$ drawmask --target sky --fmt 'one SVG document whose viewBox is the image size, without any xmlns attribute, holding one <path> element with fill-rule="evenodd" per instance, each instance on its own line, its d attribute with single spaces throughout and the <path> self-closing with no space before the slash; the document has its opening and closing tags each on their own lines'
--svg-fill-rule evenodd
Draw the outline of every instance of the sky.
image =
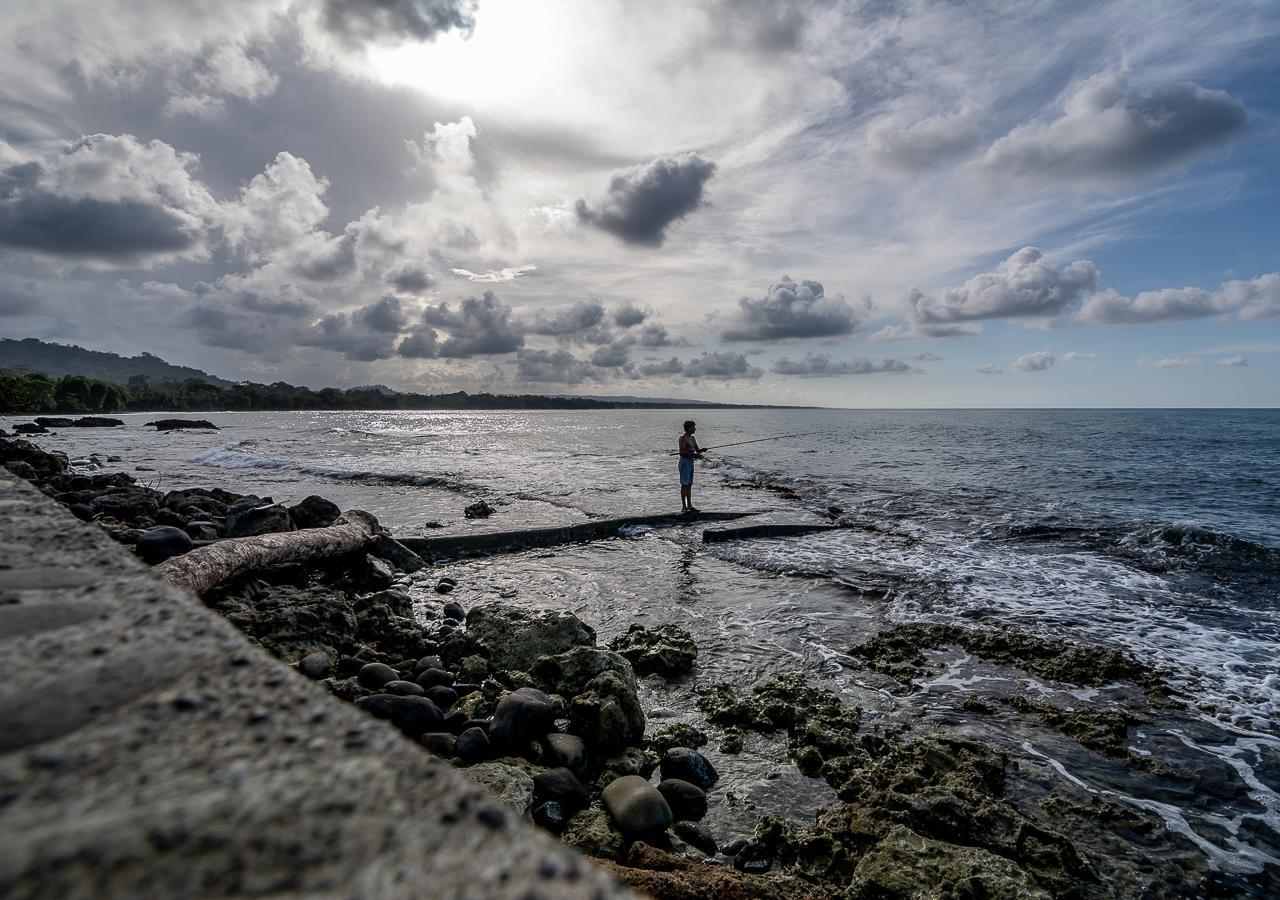
<svg viewBox="0 0 1280 900">
<path fill-rule="evenodd" d="M 343 387 L 380 383 L 402 390 L 650 396 L 849 407 L 1277 406 L 1280 384 L 1280 7 L 1278 2 L 933 2 L 929 0 L 236 0 L 178 3 L 164 0 L 0 0 L 0 332 L 132 355 L 143 351 L 233 379 Z"/>
</svg>

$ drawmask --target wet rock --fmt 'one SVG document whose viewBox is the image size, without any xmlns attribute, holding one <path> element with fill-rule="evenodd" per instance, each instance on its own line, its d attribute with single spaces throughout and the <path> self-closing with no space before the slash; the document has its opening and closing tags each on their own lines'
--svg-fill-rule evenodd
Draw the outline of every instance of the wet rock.
<svg viewBox="0 0 1280 900">
<path fill-rule="evenodd" d="M 397 679 L 385 683 L 381 689 L 383 692 L 403 696 L 424 696 L 424 689 L 416 683 Z M 435 697 L 428 696 L 439 708 L 444 709 L 448 707 L 441 706 Z"/>
<path fill-rule="evenodd" d="M 488 648 L 490 663 L 497 669 L 528 671 L 539 657 L 557 655 L 580 645 L 591 646 L 595 641 L 595 631 L 569 612 L 532 611 L 501 602 L 491 602 L 474 606 L 466 615 L 467 633 Z"/>
<path fill-rule="evenodd" d="M 30 434 L 45 434 L 49 433 L 49 429 L 38 423 L 33 422 L 31 423 L 16 423 L 13 427 L 14 433 L 19 435 Z"/>
<path fill-rule="evenodd" d="M 42 417 L 35 417 L 34 422 L 39 425 L 47 429 L 60 428 L 68 428 L 73 427 L 74 423 L 72 419 L 68 418 L 52 417 Z"/>
<path fill-rule="evenodd" d="M 657 789 L 668 803 L 674 819 L 696 821 L 703 818 L 707 811 L 707 797 L 705 791 L 693 784 L 677 778 L 665 778 L 658 784 Z"/>
<path fill-rule="evenodd" d="M 854 872 L 850 888 L 853 896 L 872 897 L 976 897 L 1046 900 L 1052 895 L 1038 885 L 1029 874 L 1010 861 L 980 848 L 958 846 L 928 839 L 902 826 L 894 828 L 861 859 Z"/>
<path fill-rule="evenodd" d="M 707 758 L 693 749 L 684 747 L 677 747 L 667 750 L 663 755 L 661 761 L 661 770 L 663 779 L 678 779 L 696 786 L 704 791 L 710 789 L 718 780 L 718 773 Z"/>
<path fill-rule="evenodd" d="M 317 681 L 328 677 L 331 666 L 329 657 L 325 652 L 318 651 L 306 655 L 297 663 L 299 671 L 307 677 Z"/>
<path fill-rule="evenodd" d="M 90 500 L 89 505 L 96 513 L 113 518 L 121 522 L 139 525 L 151 525 L 160 507 L 158 493 L 139 486 L 112 490 Z"/>
<path fill-rule="evenodd" d="M 139 556 L 146 562 L 154 564 L 175 556 L 181 555 L 193 549 L 194 545 L 190 536 L 184 531 L 175 527 L 162 525 L 147 529 L 137 541 L 136 550 Z"/>
<path fill-rule="evenodd" d="M 535 824 L 553 833 L 558 834 L 562 831 L 567 823 L 568 818 L 560 804 L 554 801 L 547 801 L 533 809 L 532 818 Z"/>
<path fill-rule="evenodd" d="M 581 778 L 585 775 L 587 768 L 587 756 L 585 744 L 581 738 L 575 735 L 558 733 L 548 733 L 544 738 L 548 760 L 552 765 L 565 767 Z"/>
<path fill-rule="evenodd" d="M 445 665 L 439 655 L 427 655 L 417 660 L 413 668 L 413 673 L 416 677 L 428 669 L 434 669 L 445 670 Z"/>
<path fill-rule="evenodd" d="M 272 505 L 240 510 L 228 515 L 226 534 L 228 538 L 247 537 L 271 533 L 288 532 L 296 529 L 288 511 L 283 506 Z"/>
<path fill-rule="evenodd" d="M 651 846 L 643 841 L 636 841 L 629 849 L 623 866 L 606 863 L 602 864 L 622 881 L 646 896 L 669 898 L 722 898 L 726 900 L 830 900 L 841 895 L 792 876 L 776 874 L 751 875 L 718 865 L 711 860 L 695 860 Z"/>
<path fill-rule="evenodd" d="M 34 482 L 40 477 L 35 468 L 28 463 L 16 460 L 3 464 L 9 471 L 16 476 L 28 481 Z M 84 510 L 90 519 L 93 514 L 92 509 L 84 504 L 73 504 L 71 508 L 74 514 L 77 507 Z M 81 519 L 86 517 L 82 515 L 77 516 Z"/>
<path fill-rule="evenodd" d="M 443 606 L 442 613 L 444 618 L 462 622 L 466 617 L 466 611 L 464 607 L 456 601 L 450 601 Z"/>
<path fill-rule="evenodd" d="M 455 751 L 462 760 L 467 763 L 473 763 L 487 758 L 491 753 L 491 743 L 485 730 L 477 726 L 473 726 L 464 729 L 458 736 Z"/>
<path fill-rule="evenodd" d="M 616 779 L 605 788 L 601 796 L 605 808 L 619 830 L 625 835 L 638 835 L 665 830 L 672 823 L 672 812 L 663 796 L 644 778 L 633 775 Z"/>
<path fill-rule="evenodd" d="M 363 666 L 356 675 L 361 685 L 371 690 L 378 690 L 388 683 L 395 681 L 399 678 L 398 672 L 388 665 L 381 663 L 370 663 Z"/>
<path fill-rule="evenodd" d="M 452 592 L 457 586 L 457 580 L 450 577 L 441 577 L 438 581 L 435 587 L 435 591 L 440 594 L 447 594 Z"/>
<path fill-rule="evenodd" d="M 627 658 L 631 663 L 636 673 L 642 676 L 653 674 L 668 678 L 689 674 L 693 669 L 697 654 L 697 646 L 687 631 L 671 624 L 666 624 L 652 630 L 638 624 L 631 626 L 627 633 L 610 642 L 610 648 Z"/>
<path fill-rule="evenodd" d="M 661 755 L 673 747 L 685 747 L 695 749 L 705 746 L 708 742 L 706 734 L 694 726 L 682 723 L 659 727 L 648 740 L 648 747 Z"/>
<path fill-rule="evenodd" d="M 217 426 L 207 420 L 199 419 L 168 418 L 160 419 L 145 423 L 145 426 L 154 427 L 159 431 L 184 430 L 188 429 L 219 430 Z"/>
<path fill-rule="evenodd" d="M 741 850 L 747 846 L 749 842 L 743 839 L 736 839 L 726 844 L 722 849 L 723 854 L 728 857 L 735 857 Z"/>
<path fill-rule="evenodd" d="M 461 733 L 470 724 L 470 720 L 466 713 L 455 709 L 445 714 L 444 723 L 445 729 L 456 735 Z"/>
<path fill-rule="evenodd" d="M 608 671 L 597 676 L 588 683 L 586 692 L 574 697 L 569 709 L 570 730 L 584 739 L 590 748 L 605 754 L 642 743 L 645 724 L 644 713 L 635 693 L 620 674 Z"/>
<path fill-rule="evenodd" d="M 767 848 L 757 843 L 749 843 L 739 849 L 733 857 L 733 869 L 750 874 L 763 874 L 769 872 L 773 865 L 773 860 Z M 886 896 L 900 896 L 891 894 Z M 918 896 L 912 894 L 904 896 Z"/>
<path fill-rule="evenodd" d="M 425 696 L 438 706 L 440 709 L 445 710 L 452 708 L 458 699 L 457 693 L 453 688 L 441 685 L 437 685 L 425 690 Z M 414 687 L 420 691 L 424 690 L 418 685 L 414 683 Z"/>
<path fill-rule="evenodd" d="M 487 791 L 521 817 L 528 818 L 531 812 L 534 795 L 534 781 L 527 773 L 514 766 L 499 762 L 483 762 L 461 770 L 467 778 Z"/>
<path fill-rule="evenodd" d="M 479 692 L 481 688 L 479 684 L 471 683 L 463 683 L 459 682 L 452 685 L 459 698 L 461 698 L 473 693 Z"/>
<path fill-rule="evenodd" d="M 355 705 L 378 718 L 389 720 L 393 725 L 413 739 L 428 731 L 438 731 L 443 717 L 437 707 L 424 697 L 404 696 L 381 693 L 358 699 Z"/>
<path fill-rule="evenodd" d="M 501 699 L 495 709 L 490 728 L 490 739 L 504 746 L 523 748 L 531 741 L 547 733 L 551 728 L 554 718 L 554 712 L 549 698 L 543 693 L 533 688 L 519 688 Z"/>
<path fill-rule="evenodd" d="M 570 815 L 588 806 L 588 794 L 586 789 L 576 776 L 567 768 L 559 767 L 534 775 L 535 796 L 540 801 L 554 801 L 560 804 L 561 808 Z"/>
<path fill-rule="evenodd" d="M 597 785 L 606 785 L 610 782 L 626 775 L 638 775 L 646 779 L 658 768 L 659 758 L 650 751 L 645 751 L 635 747 L 628 747 L 605 761 L 600 775 L 597 780 Z"/>
<path fill-rule="evenodd" d="M 363 577 L 363 581 L 368 587 L 380 591 L 391 587 L 395 580 L 395 576 L 391 569 L 384 560 L 371 556 L 366 556 Z"/>
<path fill-rule="evenodd" d="M 614 671 L 621 675 L 633 692 L 637 690 L 637 679 L 631 665 L 625 657 L 610 651 L 588 646 L 577 646 L 563 653 L 538 658 L 529 671 L 540 687 L 547 691 L 571 697 L 582 692 L 593 678 L 606 671 Z"/>
<path fill-rule="evenodd" d="M 418 739 L 419 743 L 435 755 L 447 759 L 453 758 L 456 754 L 456 738 L 453 734 L 446 732 L 428 732 L 421 735 Z"/>
<path fill-rule="evenodd" d="M 496 509 L 485 501 L 482 500 L 464 507 L 464 515 L 466 519 L 488 518 L 496 512 Z"/>
<path fill-rule="evenodd" d="M 448 672 L 441 668 L 433 667 L 424 670 L 418 674 L 415 680 L 417 684 L 426 689 L 438 686 L 451 686 L 454 682 L 454 677 Z M 438 662 L 438 657 L 434 659 Z"/>
<path fill-rule="evenodd" d="M 195 541 L 210 541 L 217 540 L 220 536 L 219 530 L 215 524 L 211 522 L 198 520 L 189 522 L 185 525 L 184 531 Z"/>
<path fill-rule="evenodd" d="M 623 836 L 614 826 L 610 816 L 602 809 L 594 806 L 580 812 L 570 819 L 561 837 L 562 842 L 593 858 L 617 861 L 621 858 L 623 843 Z"/>
<path fill-rule="evenodd" d="M 708 856 L 715 856 L 718 852 L 717 842 L 709 830 L 698 822 L 677 818 L 673 826 L 674 833 L 687 843 Z"/>
<path fill-rule="evenodd" d="M 297 504 L 288 508 L 288 516 L 298 529 L 306 529 L 328 527 L 335 523 L 341 514 L 340 508 L 332 502 L 317 495 L 312 495 L 305 498 Z"/>
<path fill-rule="evenodd" d="M 123 421 L 118 419 L 105 417 L 89 416 L 85 416 L 77 419 L 73 422 L 74 427 L 81 428 L 96 428 L 119 427 L 124 425 Z"/>
</svg>

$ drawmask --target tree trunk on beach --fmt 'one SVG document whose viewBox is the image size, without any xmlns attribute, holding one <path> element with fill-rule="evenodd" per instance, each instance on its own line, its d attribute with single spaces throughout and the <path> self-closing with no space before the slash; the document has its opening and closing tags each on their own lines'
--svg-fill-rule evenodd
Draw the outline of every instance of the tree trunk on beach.
<svg viewBox="0 0 1280 900">
<path fill-rule="evenodd" d="M 181 556 L 173 557 L 154 567 L 153 572 L 171 583 L 186 588 L 199 595 L 234 577 L 256 570 L 336 556 L 365 548 L 375 539 L 378 529 L 377 519 L 367 512 L 355 510 L 344 513 L 333 526 L 228 539 L 197 548 Z"/>
</svg>

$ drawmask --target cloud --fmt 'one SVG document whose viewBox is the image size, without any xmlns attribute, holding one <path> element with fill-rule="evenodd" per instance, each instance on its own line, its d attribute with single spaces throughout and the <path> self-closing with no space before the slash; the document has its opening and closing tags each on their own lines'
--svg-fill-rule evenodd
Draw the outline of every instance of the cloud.
<svg viewBox="0 0 1280 900">
<path fill-rule="evenodd" d="M 1037 351 L 1020 355 L 1011 365 L 1011 369 L 1028 372 L 1048 370 L 1055 364 L 1055 356 L 1052 352 L 1044 351 Z"/>
<path fill-rule="evenodd" d="M 408 294 L 420 294 L 431 288 L 434 283 L 434 279 L 426 269 L 410 264 L 404 264 L 388 271 L 383 278 L 385 282 L 395 288 L 398 292 Z"/>
<path fill-rule="evenodd" d="M 455 30 L 469 33 L 475 26 L 474 12 L 477 4 L 472 0 L 324 0 L 323 23 L 330 31 L 346 43 L 357 44 L 364 42 L 391 44 L 413 41 L 430 41 L 446 31 Z"/>
<path fill-rule="evenodd" d="M 1169 288 L 1139 293 L 1135 298 L 1127 298 L 1111 290 L 1094 294 L 1086 300 L 1077 317 L 1081 321 L 1097 324 L 1140 324 L 1181 321 L 1235 313 L 1241 319 L 1256 319 L 1280 316 L 1280 273 L 1269 273 L 1250 280 L 1235 280 L 1224 283 L 1214 292 L 1195 287 Z"/>
<path fill-rule="evenodd" d="M 275 250 L 293 245 L 316 230 L 330 213 L 324 197 L 330 185 L 326 178 L 315 176 L 306 160 L 282 150 L 266 168 L 243 187 L 237 200 L 223 209 L 221 222 L 229 247 L 251 261 L 263 261 Z"/>
<path fill-rule="evenodd" d="M 575 208 L 578 219 L 585 224 L 601 229 L 630 244 L 657 248 L 664 243 L 667 227 L 683 218 L 703 204 L 705 186 L 716 170 L 716 165 L 692 152 L 655 159 L 647 164 L 619 171 L 613 175 L 606 197 L 594 205 L 578 199 Z"/>
<path fill-rule="evenodd" d="M 649 315 L 648 311 L 637 306 L 633 301 L 626 300 L 614 308 L 611 315 L 614 325 L 623 328 L 629 328 L 643 323 Z"/>
<path fill-rule="evenodd" d="M 960 287 L 947 289 L 937 296 L 932 296 L 915 289 L 908 298 L 912 335 L 941 338 L 977 333 L 970 323 L 994 319 L 1019 319 L 1045 323 L 1053 320 L 1097 286 L 1098 270 L 1093 261 L 1082 259 L 1057 268 L 1046 259 L 1037 247 L 1024 247 L 1000 263 L 994 271 L 973 276 Z"/>
<path fill-rule="evenodd" d="M 551 351 L 532 349 L 525 349 L 518 352 L 516 377 L 518 381 L 569 384 L 577 384 L 600 376 L 593 364 L 578 359 L 566 350 Z"/>
<path fill-rule="evenodd" d="M 15 280 L 6 279 L 0 282 L 0 317 L 24 315 L 36 311 L 40 305 L 35 289 L 36 285 L 32 282 L 19 283 Z"/>
<path fill-rule="evenodd" d="M 535 264 L 528 264 L 516 267 L 506 267 L 481 273 L 477 273 L 465 268 L 451 268 L 452 273 L 476 283 L 503 283 L 512 281 L 521 276 L 535 272 L 539 266 Z"/>
<path fill-rule="evenodd" d="M 551 313 L 539 312 L 527 329 L 530 333 L 547 336 L 568 337 L 599 326 L 604 322 L 606 313 L 604 306 L 597 299 L 577 302 L 571 306 L 558 309 Z"/>
<path fill-rule="evenodd" d="M 213 285 L 198 281 L 187 295 L 191 304 L 182 319 L 193 329 L 199 341 L 210 346 L 236 350 L 269 358 L 280 358 L 307 336 L 308 323 L 315 320 L 319 307 L 317 301 L 304 291 L 292 285 L 269 288 L 238 276 L 225 276 Z"/>
<path fill-rule="evenodd" d="M 923 362 L 934 362 L 941 361 L 943 357 L 935 353 L 928 351 L 923 351 L 912 355 L 911 358 L 916 361 Z"/>
<path fill-rule="evenodd" d="M 961 113 L 903 122 L 895 118 L 883 121 L 871 128 L 868 139 L 868 150 L 873 160 L 882 167 L 907 174 L 923 172 L 951 159 L 967 154 L 978 146 L 983 136 L 972 115 Z"/>
<path fill-rule="evenodd" d="M 433 329 L 427 328 L 415 331 L 404 338 L 397 347 L 397 352 L 401 357 L 419 359 L 436 358 L 439 354 L 438 334 Z"/>
<path fill-rule="evenodd" d="M 214 118 L 226 112 L 225 96 L 235 97 L 250 101 L 257 100 L 274 92 L 280 81 L 260 60 L 248 56 L 241 44 L 227 43 L 216 48 L 193 73 L 190 93 L 176 93 L 168 99 L 163 110 L 169 116 L 188 115 L 203 118 Z"/>
<path fill-rule="evenodd" d="M 461 301 L 455 310 L 447 303 L 425 307 L 421 318 L 426 325 L 444 329 L 450 336 L 440 345 L 439 356 L 445 358 L 468 358 L 481 355 L 491 355 L 515 352 L 524 346 L 524 337 L 511 315 L 511 308 L 500 301 L 492 291 L 485 291 L 481 298 L 470 297 Z"/>
<path fill-rule="evenodd" d="M 1218 366 L 1229 367 L 1249 367 L 1249 361 L 1242 355 L 1236 355 L 1215 360 L 1214 364 Z"/>
<path fill-rule="evenodd" d="M 69 257 L 113 265 L 157 265 L 179 259 L 201 259 L 208 255 L 207 236 L 219 207 L 204 185 L 193 177 L 198 159 L 157 140 L 144 143 L 132 135 L 95 134 L 58 145 L 41 157 L 0 170 L 0 245 L 52 256 Z"/>
<path fill-rule="evenodd" d="M 464 116 L 456 122 L 449 123 L 435 122 L 432 131 L 425 133 L 421 142 L 406 141 L 407 149 L 415 164 L 439 172 L 456 174 L 469 172 L 474 167 L 474 157 L 471 150 L 471 142 L 479 134 L 470 116 Z"/>
<path fill-rule="evenodd" d="M 724 351 L 706 352 L 697 357 L 684 363 L 682 367 L 682 374 L 690 378 L 729 379 L 757 379 L 764 373 L 759 369 L 750 365 L 745 355 L 737 352 Z"/>
<path fill-rule="evenodd" d="M 1069 351 L 1064 354 L 1064 358 L 1069 361 L 1090 360 L 1097 358 L 1099 354 L 1095 352 L 1085 352 Z"/>
<path fill-rule="evenodd" d="M 1000 367 L 991 363 L 985 363 L 974 366 L 973 371 L 983 374 L 1001 374 L 1004 370 Z"/>
<path fill-rule="evenodd" d="M 831 377 L 849 375 L 861 375 L 881 373 L 901 374 L 911 371 L 911 366 L 901 360 L 890 358 L 883 358 L 876 360 L 860 357 L 839 361 L 834 360 L 827 354 L 807 353 L 802 361 L 794 361 L 785 356 L 777 360 L 769 370 L 774 373 L 789 376 L 812 377 Z"/>
<path fill-rule="evenodd" d="M 594 351 L 590 359 L 592 365 L 604 368 L 618 368 L 626 365 L 629 360 L 629 344 L 616 342 L 599 347 Z"/>
<path fill-rule="evenodd" d="M 408 324 L 408 319 L 403 310 L 399 299 L 391 295 L 387 295 L 357 310 L 352 314 L 353 322 L 362 325 L 375 332 L 397 334 L 404 330 Z"/>
<path fill-rule="evenodd" d="M 826 296 L 822 283 L 806 280 L 796 283 L 786 275 L 780 281 L 770 286 L 765 297 L 757 299 L 740 297 L 738 313 L 721 334 L 723 340 L 733 342 L 836 337 L 852 333 L 861 323 L 861 313 L 869 309 L 870 304 L 864 302 L 861 310 L 855 310 L 842 295 Z"/>
<path fill-rule="evenodd" d="M 1019 176 L 1103 184 L 1121 179 L 1144 176 L 1191 159 L 1203 151 L 1221 145 L 1242 131 L 1247 117 L 1244 106 L 1225 92 L 1206 89 L 1190 82 L 1143 90 L 1130 87 L 1121 74 L 1101 73 L 1081 81 L 1066 99 L 1062 115 L 1050 122 L 1032 123 L 1018 127 L 989 147 L 984 160 L 985 168 L 1002 176 Z"/>
<path fill-rule="evenodd" d="M 687 345 L 683 338 L 678 341 L 673 341 L 664 325 L 658 322 L 650 322 L 631 331 L 627 336 L 641 347 L 654 348 L 670 346 L 677 344 Z"/>
<path fill-rule="evenodd" d="M 1200 360 L 1197 356 L 1174 357 L 1157 359 L 1150 356 L 1144 356 L 1137 361 L 1139 366 L 1145 368 L 1160 368 L 1195 367 L 1199 365 Z"/>
</svg>

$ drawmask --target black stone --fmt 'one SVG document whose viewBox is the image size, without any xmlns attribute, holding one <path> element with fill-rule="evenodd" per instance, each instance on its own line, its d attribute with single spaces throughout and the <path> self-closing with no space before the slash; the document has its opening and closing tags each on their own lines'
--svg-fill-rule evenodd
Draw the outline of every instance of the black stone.
<svg viewBox="0 0 1280 900">
<path fill-rule="evenodd" d="M 491 722 L 489 719 L 468 719 L 464 725 L 463 731 L 464 729 L 473 727 L 480 728 L 487 736 L 489 733 Z"/>
<path fill-rule="evenodd" d="M 368 662 L 358 657 L 344 655 L 339 657 L 337 668 L 337 675 L 340 679 L 355 676 Z"/>
<path fill-rule="evenodd" d="M 415 676 L 420 673 L 429 669 L 444 669 L 444 664 L 441 658 L 437 655 L 432 655 L 423 657 L 417 661 L 414 667 Z"/>
<path fill-rule="evenodd" d="M 464 762 L 471 763 L 485 759 L 490 754 L 491 744 L 487 734 L 481 729 L 477 727 L 468 727 L 456 738 L 455 752 Z"/>
<path fill-rule="evenodd" d="M 742 839 L 735 839 L 724 846 L 721 851 L 725 856 L 732 857 L 736 856 L 741 850 L 747 846 L 749 842 Z"/>
<path fill-rule="evenodd" d="M 305 529 L 331 526 L 341 515 L 339 507 L 330 501 L 316 495 L 306 497 L 296 505 L 288 508 L 288 514 L 297 527 Z"/>
<path fill-rule="evenodd" d="M 573 773 L 567 768 L 561 767 L 542 772 L 534 776 L 535 802 L 544 801 L 554 801 L 560 804 L 563 811 L 571 815 L 587 806 L 589 801 L 587 790 Z"/>
<path fill-rule="evenodd" d="M 480 685 L 469 683 L 456 683 L 451 686 L 457 693 L 459 698 L 463 698 L 470 694 L 481 690 Z"/>
<path fill-rule="evenodd" d="M 425 693 L 422 687 L 410 681 L 401 680 L 397 679 L 386 683 L 382 687 L 383 692 L 404 696 L 423 696 Z M 436 702 L 433 697 L 428 698 Z"/>
<path fill-rule="evenodd" d="M 466 714 L 460 710 L 455 710 L 446 714 L 444 718 L 444 727 L 451 733 L 456 735 L 459 734 L 468 727 L 469 721 Z"/>
<path fill-rule="evenodd" d="M 316 651 L 302 658 L 297 664 L 300 672 L 312 680 L 320 680 L 328 676 L 331 666 L 328 655 L 321 651 Z"/>
<path fill-rule="evenodd" d="M 770 871 L 773 862 L 768 850 L 765 846 L 755 843 L 746 843 L 733 857 L 733 866 L 736 870 L 752 874 L 762 874 Z"/>
<path fill-rule="evenodd" d="M 518 688 L 499 701 L 494 713 L 490 730 L 490 738 L 496 743 L 506 746 L 523 748 L 528 742 L 545 734 L 551 730 L 554 716 L 552 706 L 546 695 L 535 688 Z"/>
<path fill-rule="evenodd" d="M 694 821 L 681 820 L 674 823 L 673 830 L 677 837 L 709 856 L 715 856 L 718 850 L 717 844 L 713 836 L 707 828 Z"/>
<path fill-rule="evenodd" d="M 433 686 L 425 690 L 425 696 L 438 706 L 442 710 L 450 709 L 457 701 L 458 697 L 456 692 L 451 687 L 443 686 Z"/>
<path fill-rule="evenodd" d="M 668 750 L 663 756 L 661 762 L 661 772 L 664 779 L 676 778 L 687 782 L 705 791 L 711 788 L 718 780 L 718 774 L 714 767 L 706 757 L 694 750 L 682 747 L 676 747 Z"/>
<path fill-rule="evenodd" d="M 668 778 L 658 784 L 657 789 L 667 801 L 675 820 L 687 820 L 696 821 L 703 818 L 707 811 L 707 798 L 704 791 L 691 783 L 680 779 Z"/>
<path fill-rule="evenodd" d="M 532 816 L 535 824 L 554 833 L 558 834 L 564 829 L 568 818 L 560 804 L 554 801 L 550 801 L 540 805 L 534 809 Z"/>
<path fill-rule="evenodd" d="M 447 594 L 453 591 L 457 584 L 456 580 L 449 578 L 441 578 L 438 582 L 435 588 L 436 592 L 442 594 Z"/>
<path fill-rule="evenodd" d="M 426 732 L 418 738 L 419 743 L 435 755 L 448 759 L 456 755 L 456 739 L 454 735 L 446 732 Z"/>
<path fill-rule="evenodd" d="M 380 689 L 389 682 L 399 680 L 399 673 L 388 665 L 381 663 L 369 663 L 360 668 L 357 676 L 361 685 L 372 690 Z"/>
<path fill-rule="evenodd" d="M 420 672 L 414 680 L 425 689 L 429 689 L 438 686 L 451 686 L 454 682 L 454 677 L 448 672 L 440 668 L 433 667 Z"/>
<path fill-rule="evenodd" d="M 163 525 L 147 529 L 138 540 L 136 547 L 138 555 L 145 561 L 152 564 L 160 562 L 171 557 L 183 554 L 191 550 L 194 546 L 192 539 L 186 532 L 176 527 Z"/>
<path fill-rule="evenodd" d="M 386 719 L 410 737 L 416 738 L 427 731 L 438 731 L 443 719 L 439 709 L 425 697 L 402 696 L 383 693 L 361 698 L 356 701 L 356 705 L 378 718 Z"/>
<path fill-rule="evenodd" d="M 464 621 L 466 617 L 466 611 L 464 607 L 456 601 L 450 601 L 444 605 L 442 611 L 444 618 L 459 621 Z"/>
</svg>

